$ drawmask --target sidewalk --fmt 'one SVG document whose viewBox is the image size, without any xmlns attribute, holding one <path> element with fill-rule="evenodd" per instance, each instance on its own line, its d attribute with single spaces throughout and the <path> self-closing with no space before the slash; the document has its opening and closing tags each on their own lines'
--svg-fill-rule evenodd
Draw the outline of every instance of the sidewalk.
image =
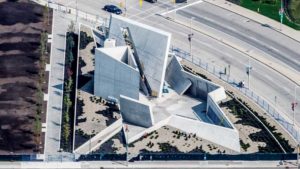
<svg viewBox="0 0 300 169">
<path fill-rule="evenodd" d="M 62 110 L 63 88 L 64 71 L 65 53 L 65 45 L 66 41 L 65 38 L 65 34 L 67 30 L 68 22 L 64 21 L 61 17 L 59 13 L 53 10 L 53 29 L 52 33 L 53 39 L 51 47 L 51 55 L 50 60 L 51 70 L 50 75 L 48 95 L 49 95 L 49 100 L 47 108 L 47 117 L 46 121 L 47 125 L 47 129 L 45 139 L 45 148 L 44 153 L 46 157 L 51 154 L 57 154 L 60 148 L 60 140 L 61 126 Z"/>
<path fill-rule="evenodd" d="M 107 169 L 126 168 L 155 168 L 159 169 L 164 168 L 183 169 L 192 168 L 196 169 L 197 168 L 239 168 L 237 169 L 244 168 L 260 168 L 258 169 L 265 168 L 296 168 L 296 161 L 287 161 L 283 162 L 275 161 L 219 161 L 143 161 L 131 162 L 127 164 L 125 161 L 91 161 L 89 162 L 53 162 L 49 163 L 39 162 L 4 162 L 0 164 L 0 168 L 6 168 L 4 169 L 15 168 L 21 168 L 32 169 L 47 168 L 52 169 L 57 168 L 61 169 L 80 168 L 88 169 L 89 168 L 103 168 Z"/>
<path fill-rule="evenodd" d="M 229 2 L 225 0 L 202 0 L 204 1 L 211 4 L 218 6 L 224 9 L 228 10 L 237 14 L 245 17 L 252 20 L 257 22 L 261 24 L 267 24 L 273 28 L 275 30 L 295 40 L 300 42 L 300 31 L 298 31 L 285 25 L 282 25 L 282 29 L 280 32 L 280 22 L 278 22 L 274 20 L 264 16 L 260 14 L 245 8 Z"/>
</svg>

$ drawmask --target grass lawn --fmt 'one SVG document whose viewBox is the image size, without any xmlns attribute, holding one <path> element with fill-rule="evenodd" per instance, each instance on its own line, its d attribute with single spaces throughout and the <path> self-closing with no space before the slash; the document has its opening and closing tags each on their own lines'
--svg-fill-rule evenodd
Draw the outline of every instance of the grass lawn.
<svg viewBox="0 0 300 169">
<path fill-rule="evenodd" d="M 296 23 L 300 24 L 300 0 L 290 0 L 288 8 L 289 9 L 289 13 L 292 18 Z"/>
<path fill-rule="evenodd" d="M 240 3 L 240 5 L 251 10 L 258 12 L 258 8 L 259 9 L 259 13 L 263 15 L 273 19 L 280 22 L 279 11 L 279 10 L 281 6 L 281 0 L 241 0 Z M 288 26 L 295 29 L 300 30 L 300 26 L 297 25 L 292 22 L 290 22 L 284 15 L 283 23 Z M 299 12 L 300 4 L 299 0 L 294 0 L 297 5 L 298 3 L 298 12 L 297 14 L 300 20 Z M 292 11 L 294 11 L 295 15 L 296 13 L 296 9 Z"/>
</svg>

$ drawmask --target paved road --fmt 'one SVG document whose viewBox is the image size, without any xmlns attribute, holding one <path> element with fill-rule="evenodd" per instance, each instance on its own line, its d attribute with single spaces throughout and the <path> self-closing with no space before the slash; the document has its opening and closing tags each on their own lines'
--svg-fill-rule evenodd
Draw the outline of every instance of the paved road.
<svg viewBox="0 0 300 169">
<path fill-rule="evenodd" d="M 248 48 L 251 50 L 259 50 L 263 53 L 271 56 L 277 59 L 298 71 L 300 71 L 300 43 L 297 42 L 281 34 L 270 29 L 253 22 L 247 22 L 247 19 L 227 11 L 220 8 L 217 8 L 213 5 L 206 3 L 203 3 L 196 5 L 177 11 L 177 15 L 181 15 L 189 19 L 190 17 L 194 17 L 193 21 L 198 22 L 212 29 L 214 29 L 230 37 L 233 37 L 242 42 L 246 43 Z M 254 24 L 256 26 L 251 26 Z"/>
</svg>

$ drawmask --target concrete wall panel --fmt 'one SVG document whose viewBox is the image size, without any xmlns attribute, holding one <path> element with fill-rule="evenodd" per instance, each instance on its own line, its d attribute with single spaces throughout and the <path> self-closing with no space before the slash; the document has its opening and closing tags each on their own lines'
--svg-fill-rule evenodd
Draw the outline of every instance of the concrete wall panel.
<svg viewBox="0 0 300 169">
<path fill-rule="evenodd" d="M 128 28 L 130 32 L 140 60 L 143 68 L 144 68 L 144 72 L 151 89 L 157 93 L 159 97 L 161 96 L 165 74 L 167 60 L 169 49 L 170 44 L 171 34 L 152 27 L 148 26 L 120 16 L 113 15 L 111 16 L 110 25 L 109 38 L 116 39 L 118 45 L 125 45 L 125 43 L 121 29 L 124 28 Z"/>
<path fill-rule="evenodd" d="M 121 114 L 124 121 L 132 124 L 144 127 L 151 127 L 154 123 L 153 114 L 150 105 L 145 104 L 137 100 L 121 95 L 120 100 L 120 104 Z"/>
<path fill-rule="evenodd" d="M 138 70 L 137 70 L 122 62 L 108 55 L 104 52 L 101 51 L 106 49 L 105 48 L 101 49 L 95 49 L 95 67 L 94 90 L 94 94 L 101 97 L 106 98 L 109 96 L 112 96 L 119 99 L 120 95 L 123 95 L 137 99 L 139 98 L 139 82 L 140 76 Z"/>
</svg>

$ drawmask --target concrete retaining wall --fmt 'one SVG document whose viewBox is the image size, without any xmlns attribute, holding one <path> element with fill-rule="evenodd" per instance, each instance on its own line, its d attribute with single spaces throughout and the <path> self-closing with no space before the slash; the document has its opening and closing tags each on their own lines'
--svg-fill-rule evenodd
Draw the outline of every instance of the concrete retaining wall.
<svg viewBox="0 0 300 169">
<path fill-rule="evenodd" d="M 120 131 L 121 131 L 122 127 L 122 119 L 120 119 L 118 120 L 103 130 L 97 134 L 89 140 L 76 149 L 74 152 L 78 154 L 87 154 L 95 150 L 101 146 L 101 145 L 112 137 Z"/>
<path fill-rule="evenodd" d="M 232 129 L 214 125 L 196 120 L 194 120 L 178 116 L 171 116 L 173 117 L 169 120 L 168 125 L 177 128 L 180 126 L 180 130 L 182 130 L 185 132 L 190 133 L 194 133 L 199 137 L 228 148 L 237 152 L 240 152 L 239 134 L 237 130 Z M 198 129 L 200 130 L 194 130 L 196 129 L 194 128 Z"/>
</svg>

